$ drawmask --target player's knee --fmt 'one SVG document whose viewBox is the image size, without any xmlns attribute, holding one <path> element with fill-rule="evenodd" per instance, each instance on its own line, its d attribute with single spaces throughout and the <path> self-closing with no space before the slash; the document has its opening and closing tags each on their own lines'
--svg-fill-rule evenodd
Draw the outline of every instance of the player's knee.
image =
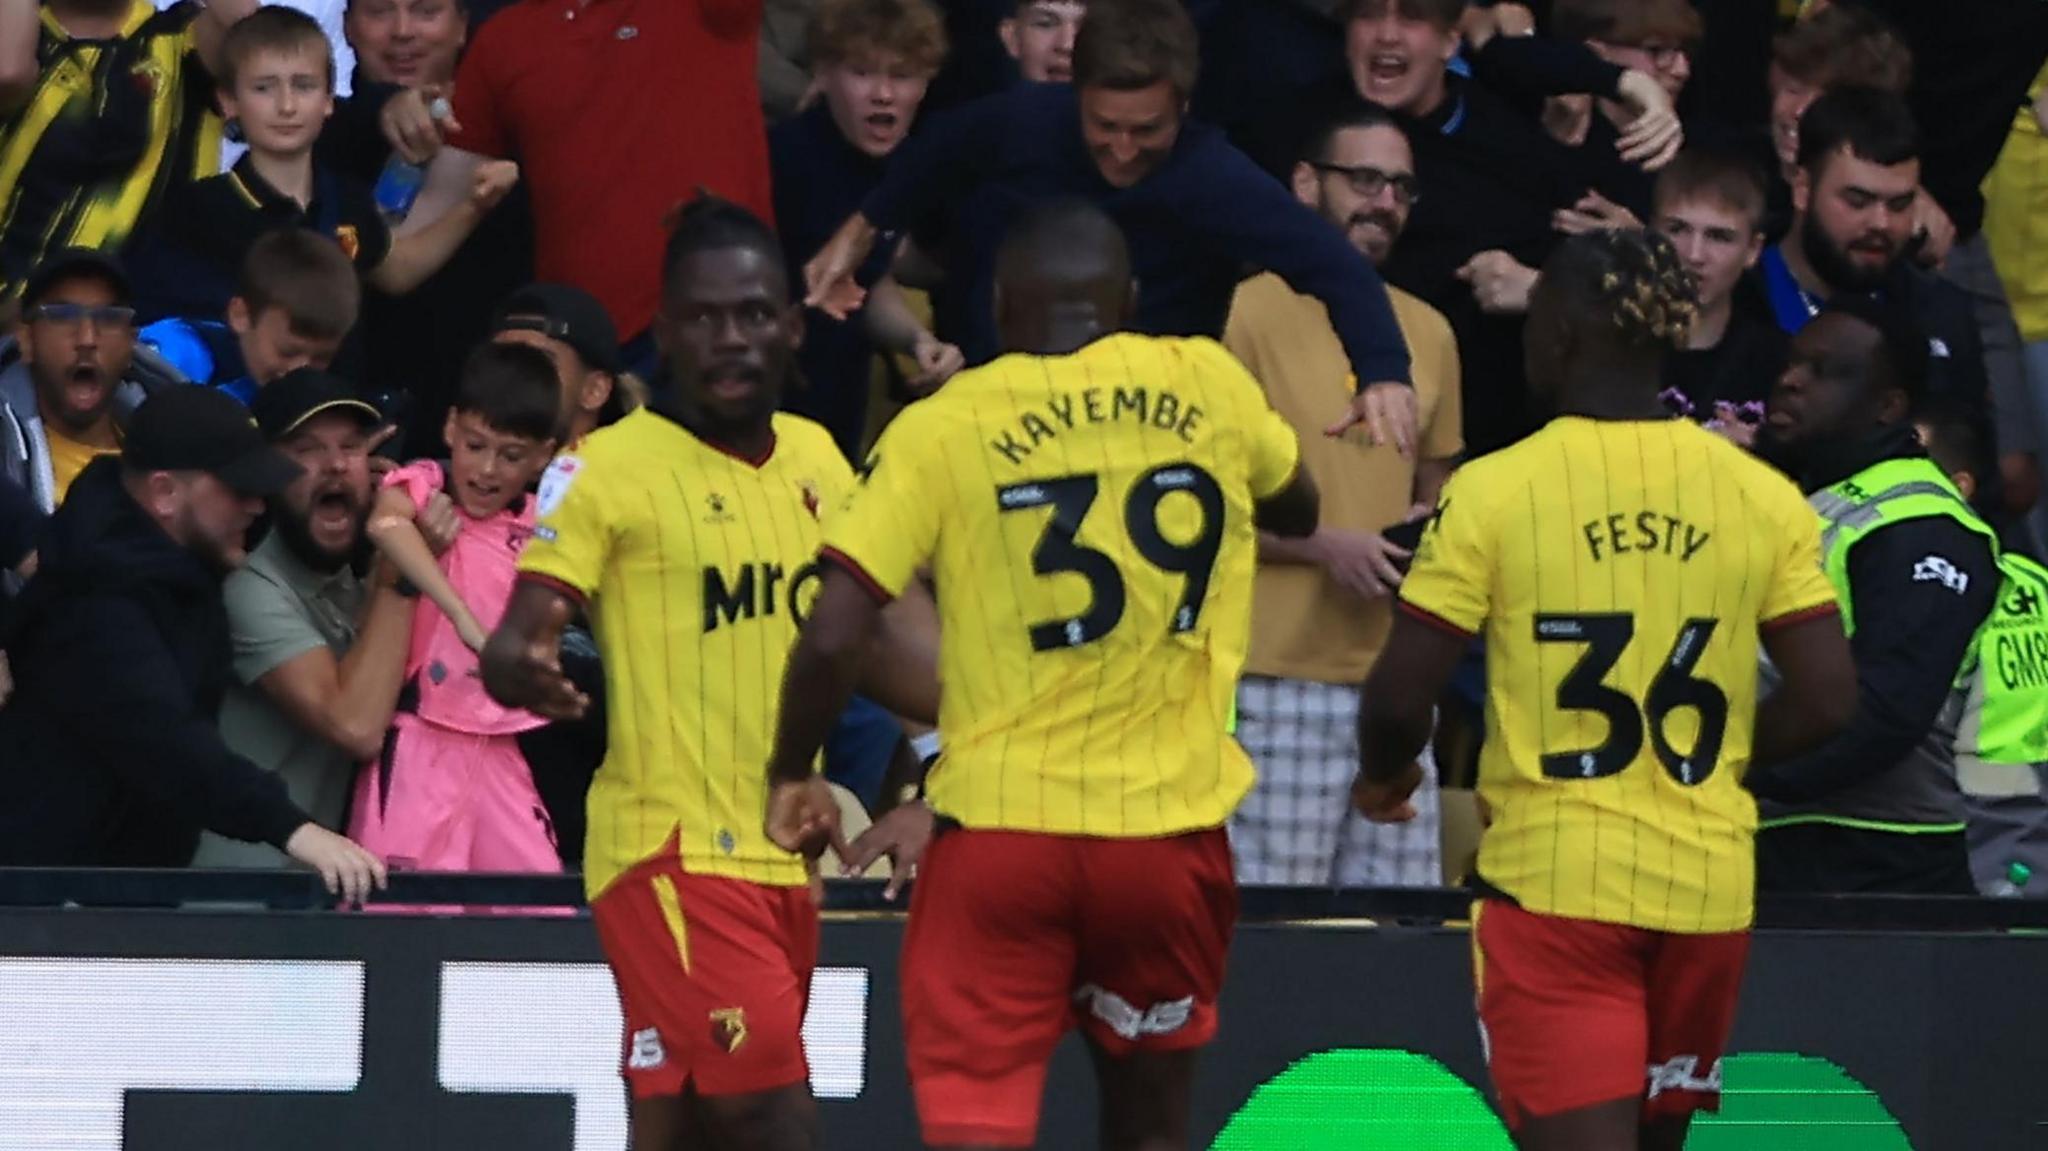
<svg viewBox="0 0 2048 1151">
<path fill-rule="evenodd" d="M 631 1101 L 630 1112 L 633 1147 L 639 1151 L 685 1151 L 699 1144 L 701 1137 L 694 1129 L 690 1100 L 681 1095 L 640 1097 Z"/>
<path fill-rule="evenodd" d="M 711 1097 L 699 1096 L 698 1111 L 717 1138 L 717 1146 L 735 1151 L 819 1151 L 820 1131 L 815 1104 L 806 1085 L 802 1085 L 765 1092 Z"/>
</svg>

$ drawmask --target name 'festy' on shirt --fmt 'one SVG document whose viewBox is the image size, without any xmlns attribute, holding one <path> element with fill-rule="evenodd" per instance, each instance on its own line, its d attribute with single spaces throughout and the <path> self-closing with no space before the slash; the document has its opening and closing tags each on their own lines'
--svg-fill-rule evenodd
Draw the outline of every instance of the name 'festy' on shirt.
<svg viewBox="0 0 2048 1151">
<path fill-rule="evenodd" d="M 1198 404 L 1188 403 L 1172 390 L 1121 386 L 1113 388 L 1089 387 L 1074 393 L 1055 394 L 1044 401 L 1045 416 L 1036 411 L 1026 411 L 1019 419 L 1016 429 L 1006 429 L 990 443 L 991 449 L 1014 465 L 1026 459 L 1039 445 L 1082 423 L 1100 424 L 1129 419 L 1176 433 L 1186 443 L 1193 444 L 1195 432 L 1206 413 Z"/>
<path fill-rule="evenodd" d="M 1581 529 L 1592 560 L 1601 562 L 1612 556 L 1631 554 L 1658 554 L 1676 557 L 1687 563 L 1711 539 L 1711 532 L 1670 514 L 1651 510 L 1641 510 L 1634 513 L 1615 513 L 1585 521 Z"/>
</svg>

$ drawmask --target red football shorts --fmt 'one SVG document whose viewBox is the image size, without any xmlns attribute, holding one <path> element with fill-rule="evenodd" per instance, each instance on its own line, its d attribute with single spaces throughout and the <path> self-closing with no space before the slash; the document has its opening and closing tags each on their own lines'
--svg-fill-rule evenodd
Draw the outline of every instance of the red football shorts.
<svg viewBox="0 0 2048 1151">
<path fill-rule="evenodd" d="M 1492 1078 L 1509 1128 L 1518 1129 L 1524 1122 L 1626 1098 L 1641 1099 L 1643 1121 L 1719 1109 L 1722 1056 L 1731 1030 L 1749 944 L 1749 933 L 1679 934 L 1532 913 L 1502 899 L 1475 902 L 1473 928 L 1479 1016 Z"/>
<path fill-rule="evenodd" d="M 902 994 L 908 1065 L 924 1137 L 928 1144 L 1027 1147 L 1035 1141 L 1047 1064 L 1060 1039 L 1074 1025 L 1111 1054 L 1187 1049 L 1208 1043 L 1217 1031 L 1217 1001 L 1238 908 L 1227 835 L 1218 828 L 1160 839 L 1110 839 L 990 830 L 950 829 L 934 840 L 918 870 L 903 953 Z"/>
<path fill-rule="evenodd" d="M 683 872 L 672 841 L 662 853 L 638 864 L 617 879 L 592 903 L 592 917 L 619 991 L 624 1018 L 623 1073 L 635 1098 L 680 1095 L 686 1082 L 706 1096 L 748 1094 L 782 1088 L 808 1079 L 800 1029 L 818 949 L 819 915 L 807 887 L 784 888 Z"/>
</svg>

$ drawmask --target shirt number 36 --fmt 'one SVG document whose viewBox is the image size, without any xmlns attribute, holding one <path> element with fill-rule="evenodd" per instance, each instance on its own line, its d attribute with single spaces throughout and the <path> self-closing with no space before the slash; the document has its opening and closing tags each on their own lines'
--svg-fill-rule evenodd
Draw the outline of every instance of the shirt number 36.
<svg viewBox="0 0 2048 1151">
<path fill-rule="evenodd" d="M 1094 473 L 1009 484 L 997 490 L 998 505 L 1003 514 L 1050 507 L 1050 514 L 1031 553 L 1032 569 L 1040 578 L 1069 573 L 1084 578 L 1091 592 L 1088 606 L 1076 616 L 1040 621 L 1028 627 L 1034 652 L 1076 647 L 1101 639 L 1118 625 L 1126 609 L 1126 578 L 1111 555 L 1078 541 L 1078 533 L 1100 493 L 1100 479 Z M 1223 537 L 1225 501 L 1221 487 L 1212 474 L 1194 463 L 1164 464 L 1145 473 L 1132 485 L 1124 503 L 1123 526 L 1134 552 L 1158 569 L 1185 577 L 1184 587 L 1168 626 L 1173 633 L 1190 632 L 1196 627 Z M 1201 512 L 1199 529 L 1187 543 L 1176 543 L 1165 538 L 1159 523 L 1160 504 L 1173 492 L 1183 492 L 1194 498 Z"/>
<path fill-rule="evenodd" d="M 1590 779 L 1616 775 L 1633 763 L 1643 748 L 1646 731 L 1656 758 L 1673 780 L 1686 787 L 1701 784 L 1714 772 L 1725 734 L 1729 707 L 1726 695 L 1715 683 L 1692 675 L 1719 621 L 1708 617 L 1686 620 L 1641 702 L 1604 681 L 1633 639 L 1636 620 L 1632 613 L 1591 613 L 1583 614 L 1542 614 L 1535 617 L 1535 642 L 1582 644 L 1587 649 L 1558 686 L 1554 702 L 1560 710 L 1596 713 L 1607 721 L 1608 738 L 1595 748 L 1543 754 L 1541 761 L 1544 776 L 1562 779 Z M 1666 738 L 1665 725 L 1672 712 L 1689 707 L 1698 717 L 1697 736 L 1690 752 L 1681 752 Z"/>
</svg>

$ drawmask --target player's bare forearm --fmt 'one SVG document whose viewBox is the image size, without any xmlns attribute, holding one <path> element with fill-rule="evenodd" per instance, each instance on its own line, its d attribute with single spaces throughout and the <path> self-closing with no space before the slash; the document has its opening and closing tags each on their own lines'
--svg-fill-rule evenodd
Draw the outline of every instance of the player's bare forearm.
<svg viewBox="0 0 2048 1151">
<path fill-rule="evenodd" d="M 505 613 L 481 652 L 480 671 L 487 694 L 503 706 L 527 709 L 554 718 L 571 717 L 588 705 L 564 674 L 559 663 L 560 636 L 577 611 L 577 601 L 558 585 L 524 575 L 515 589 Z"/>
<path fill-rule="evenodd" d="M 861 665 L 880 618 L 882 605 L 853 575 L 837 564 L 827 564 L 815 603 L 789 659 L 782 688 L 776 742 L 769 766 L 770 785 L 802 781 L 811 776 L 815 760 L 861 677 Z"/>
<path fill-rule="evenodd" d="M 1757 705 L 1752 760 L 1759 764 L 1779 763 L 1824 745 L 1851 721 L 1857 704 L 1858 686 L 1853 656 L 1838 614 L 1832 612 L 1764 631 L 1763 645 L 1782 678 L 1779 688 Z"/>
<path fill-rule="evenodd" d="M 1428 741 L 1434 724 L 1434 707 L 1470 641 L 1414 618 L 1409 612 L 1397 609 L 1387 643 L 1363 686 L 1359 723 L 1360 771 L 1370 781 L 1390 781 L 1409 769 Z"/>
<path fill-rule="evenodd" d="M 1292 480 L 1281 491 L 1255 504 L 1254 521 L 1259 531 L 1282 537 L 1299 538 L 1310 536 L 1318 526 L 1320 507 L 1319 494 L 1306 469 L 1298 467 Z"/>
<path fill-rule="evenodd" d="M 936 606 L 921 584 L 914 581 L 880 613 L 880 626 L 869 644 L 860 683 L 862 693 L 901 718 L 928 725 L 937 723 L 939 701 L 938 662 L 939 627 Z"/>
</svg>

